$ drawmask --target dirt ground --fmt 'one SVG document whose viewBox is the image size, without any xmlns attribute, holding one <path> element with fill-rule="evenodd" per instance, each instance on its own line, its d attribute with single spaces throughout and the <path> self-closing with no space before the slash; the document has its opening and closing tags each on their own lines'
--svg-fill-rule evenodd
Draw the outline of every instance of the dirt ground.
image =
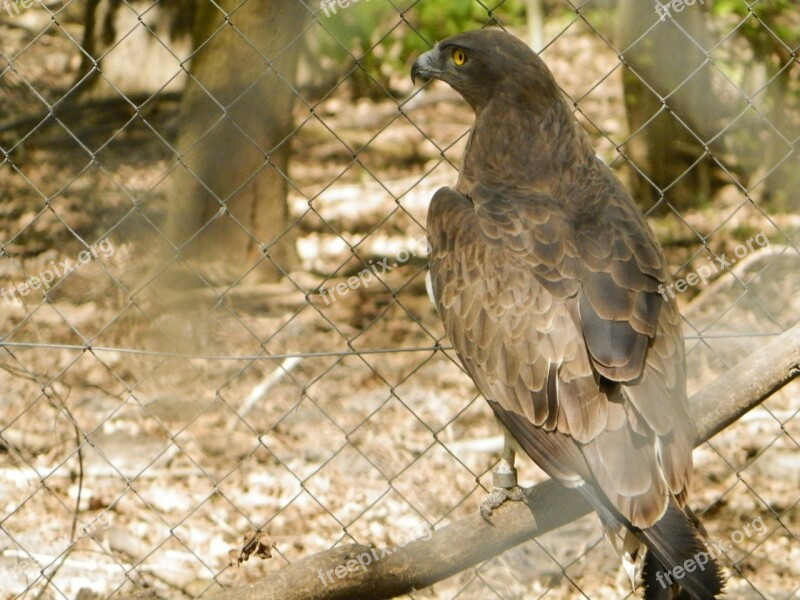
<svg viewBox="0 0 800 600">
<path fill-rule="evenodd" d="M 109 115 L 82 122 L 80 137 L 97 143 L 90 152 L 63 128 L 30 129 L 30 142 L 0 165 L 1 284 L 16 285 L 66 259 L 76 261 L 84 241 L 112 240 L 113 253 L 96 258 L 63 278 L 45 303 L 39 294 L 1 303 L 0 494 L 0 598 L 102 598 L 149 588 L 164 598 L 194 597 L 255 580 L 292 562 L 340 544 L 355 542 L 391 547 L 474 513 L 491 484 L 491 470 L 499 449 L 496 427 L 485 403 L 444 345 L 442 327 L 424 292 L 425 255 L 421 244 L 427 204 L 435 188 L 454 182 L 472 114 L 445 86 L 434 86 L 413 98 L 399 115 L 396 104 L 331 96 L 317 110 L 326 127 L 298 110 L 290 204 L 297 226 L 301 266 L 279 285 L 234 288 L 210 309 L 175 311 L 146 280 L 153 263 L 160 260 L 151 223 L 163 217 L 167 191 L 158 185 L 172 164 L 170 150 L 137 124 L 115 123 Z M 692 501 L 714 541 L 723 547 L 729 598 L 800 599 L 800 388 L 794 384 L 696 451 Z M 707 246 L 717 252 L 737 247 L 739 227 L 768 232 L 772 252 L 741 266 L 743 282 L 721 277 L 678 298 L 686 316 L 692 392 L 716 377 L 768 338 L 796 323 L 800 290 L 797 246 L 798 214 L 767 214 L 727 187 L 708 210 L 654 223 L 662 239 L 683 239 L 682 227 L 712 233 Z M 408 597 L 422 599 L 630 598 L 629 583 L 594 516 L 590 516 Z M 543 55 L 566 91 L 580 100 L 581 119 L 592 132 L 597 153 L 610 163 L 618 156 L 613 141 L 626 137 L 618 56 L 581 25 L 566 30 Z M 0 78 L 0 123 L 40 112 L 42 97 L 68 86 L 78 50 L 61 34 L 31 45 Z M 361 268 L 346 245 L 362 241 L 361 258 L 389 257 L 392 267 L 378 282 L 326 299 L 312 290 L 333 287 Z M 709 255 L 698 239 L 664 246 L 672 267 L 688 274 Z M 232 564 L 247 531 L 264 529 L 274 545 L 271 558 Z M 0 48 L 7 57 L 31 41 L 26 30 L 0 26 Z M 166 102 L 151 121 L 173 135 L 177 105 Z M 343 140 L 372 139 L 356 164 L 331 131 Z M 521 460 L 519 477 L 526 486 L 544 479 L 535 465 Z"/>
</svg>

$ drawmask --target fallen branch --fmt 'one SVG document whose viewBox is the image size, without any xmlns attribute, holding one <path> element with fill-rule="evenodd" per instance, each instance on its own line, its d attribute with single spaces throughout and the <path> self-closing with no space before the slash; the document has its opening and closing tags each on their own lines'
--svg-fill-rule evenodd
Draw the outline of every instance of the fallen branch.
<svg viewBox="0 0 800 600">
<path fill-rule="evenodd" d="M 493 526 L 485 523 L 478 513 L 438 530 L 429 538 L 418 540 L 383 556 L 381 550 L 358 544 L 342 546 L 313 555 L 290 565 L 253 584 L 235 588 L 213 596 L 211 600 L 343 600 L 355 598 L 362 600 L 388 599 L 426 587 L 491 558 L 510 548 L 567 524 L 590 512 L 591 508 L 577 491 L 565 488 L 551 480 L 530 488 L 527 503 L 506 503 L 492 515 Z M 691 412 L 696 424 L 696 445 L 700 444 L 728 426 L 800 374 L 800 325 L 788 331 L 754 353 L 690 398 Z M 350 570 L 345 577 L 325 577 L 325 573 L 350 561 Z M 360 555 L 365 564 L 367 555 L 380 558 L 362 569 L 355 560 Z"/>
</svg>

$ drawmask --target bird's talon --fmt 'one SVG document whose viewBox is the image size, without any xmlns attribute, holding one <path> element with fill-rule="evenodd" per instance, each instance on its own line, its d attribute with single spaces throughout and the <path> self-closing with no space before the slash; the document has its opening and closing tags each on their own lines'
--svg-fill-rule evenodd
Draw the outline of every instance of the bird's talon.
<svg viewBox="0 0 800 600">
<path fill-rule="evenodd" d="M 499 507 L 507 501 L 524 501 L 525 497 L 523 489 L 516 485 L 509 488 L 499 487 L 495 487 L 481 504 L 480 509 L 480 513 L 482 517 L 487 523 L 491 524 L 490 518 L 494 510 Z"/>
</svg>

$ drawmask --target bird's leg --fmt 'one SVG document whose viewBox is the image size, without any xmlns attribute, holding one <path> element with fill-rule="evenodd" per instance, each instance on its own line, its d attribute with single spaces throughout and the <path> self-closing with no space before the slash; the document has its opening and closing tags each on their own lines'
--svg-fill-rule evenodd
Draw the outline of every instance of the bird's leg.
<svg viewBox="0 0 800 600">
<path fill-rule="evenodd" d="M 507 501 L 520 501 L 525 499 L 523 490 L 517 484 L 516 470 L 514 466 L 515 458 L 515 452 L 508 439 L 504 435 L 504 447 L 499 463 L 493 470 L 493 490 L 481 504 L 480 509 L 481 516 L 488 522 L 493 511 Z"/>
</svg>

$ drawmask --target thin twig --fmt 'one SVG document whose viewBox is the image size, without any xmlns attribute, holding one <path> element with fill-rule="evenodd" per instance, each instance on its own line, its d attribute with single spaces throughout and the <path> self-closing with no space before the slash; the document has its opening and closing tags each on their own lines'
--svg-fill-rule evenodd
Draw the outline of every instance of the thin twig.
<svg viewBox="0 0 800 600">
<path fill-rule="evenodd" d="M 233 430 L 252 409 L 255 405 L 273 386 L 279 382 L 297 366 L 301 360 L 299 356 L 292 356 L 283 360 L 281 364 L 257 385 L 251 391 L 237 412 L 230 419 L 226 430 L 229 432 Z"/>
</svg>

